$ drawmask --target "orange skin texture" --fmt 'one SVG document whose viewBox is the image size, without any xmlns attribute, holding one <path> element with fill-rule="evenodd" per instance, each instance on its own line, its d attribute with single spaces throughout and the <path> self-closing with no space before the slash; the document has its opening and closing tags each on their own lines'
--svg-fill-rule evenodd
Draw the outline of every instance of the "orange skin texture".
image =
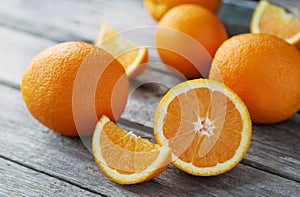
<svg viewBox="0 0 300 197">
<path fill-rule="evenodd" d="M 200 6 L 191 4 L 184 4 L 173 8 L 167 12 L 158 24 L 155 40 L 157 49 L 161 59 L 164 63 L 175 69 L 187 78 L 198 78 L 202 76 L 205 77 L 208 75 L 212 59 L 217 49 L 227 38 L 227 34 L 224 26 L 220 20 L 212 13 L 206 9 Z M 167 28 L 172 30 L 165 29 Z"/>
<path fill-rule="evenodd" d="M 217 52 L 214 58 L 210 73 L 209 78 L 222 82 L 235 91 L 245 103 L 250 112 L 251 118 L 254 123 L 276 123 L 287 119 L 300 109 L 300 52 L 293 46 L 281 39 L 272 35 L 262 34 L 244 34 L 235 36 L 224 42 Z"/>
<path fill-rule="evenodd" d="M 87 135 L 92 134 L 94 127 L 97 122 L 97 118 L 104 114 L 108 116 L 113 120 L 118 120 L 125 107 L 128 94 L 129 82 L 122 65 L 109 54 L 93 45 L 82 42 L 67 42 L 58 44 L 46 49 L 34 57 L 23 76 L 21 87 L 22 95 L 27 107 L 33 116 L 41 123 L 51 129 L 61 134 L 69 136 Z M 84 68 L 87 75 L 82 75 L 78 76 L 79 70 Z M 81 131 L 79 135 L 75 122 L 75 116 L 77 116 L 76 120 L 80 127 Z M 76 78 L 81 77 L 81 82 L 78 83 L 75 89 Z M 104 62 L 111 61 L 109 65 Z M 73 95 L 74 90 L 77 94 Z"/>
<path fill-rule="evenodd" d="M 164 15 L 167 11 L 176 6 L 183 4 L 196 4 L 205 8 L 211 11 L 211 12 L 215 14 L 217 13 L 222 2 L 222 0 L 144 0 L 144 4 L 146 8 L 149 13 L 155 20 L 159 21 Z"/>
</svg>

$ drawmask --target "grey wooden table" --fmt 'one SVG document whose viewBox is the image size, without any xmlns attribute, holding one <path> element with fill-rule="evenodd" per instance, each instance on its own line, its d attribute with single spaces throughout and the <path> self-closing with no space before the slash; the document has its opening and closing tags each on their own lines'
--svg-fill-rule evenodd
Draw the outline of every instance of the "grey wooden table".
<svg viewBox="0 0 300 197">
<path fill-rule="evenodd" d="M 32 57 L 43 49 L 59 42 L 74 40 L 81 40 L 91 42 L 95 39 L 98 29 L 103 20 L 120 31 L 141 26 L 155 26 L 156 22 L 148 15 L 141 0 L 116 0 L 112 1 L 100 0 L 0 0 L 0 103 L 0 196 L 141 196 L 271 196 L 300 196 L 300 113 L 296 114 L 288 120 L 278 124 L 253 126 L 253 137 L 250 149 L 240 164 L 232 170 L 222 175 L 214 177 L 195 177 L 182 172 L 171 165 L 167 170 L 149 182 L 130 186 L 123 186 L 114 183 L 104 176 L 95 163 L 91 154 L 85 147 L 80 138 L 73 138 L 62 136 L 53 132 L 41 125 L 31 117 L 24 104 L 19 89 L 21 78 Z M 135 90 L 131 95 L 125 112 L 119 122 L 120 127 L 132 130 L 142 136 L 153 140 L 152 129 L 153 124 L 152 119 L 155 105 L 168 88 L 182 81 L 168 70 L 158 64 L 159 60 L 154 50 L 150 50 L 150 61 L 157 64 L 150 63 L 146 72 L 141 76 L 130 81 Z M 224 0 L 219 15 L 226 27 L 230 35 L 247 32 L 252 12 L 256 5 L 256 1 L 238 0 Z M 151 41 L 153 37 L 151 33 L 145 35 L 140 39 Z M 147 84 L 139 87 L 139 84 Z M 157 81 L 160 85 L 152 82 Z"/>
</svg>

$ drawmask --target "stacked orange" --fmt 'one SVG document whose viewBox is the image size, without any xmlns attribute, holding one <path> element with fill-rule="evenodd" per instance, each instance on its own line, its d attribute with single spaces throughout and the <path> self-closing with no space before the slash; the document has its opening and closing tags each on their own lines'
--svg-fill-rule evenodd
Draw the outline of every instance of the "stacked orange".
<svg viewBox="0 0 300 197">
<path fill-rule="evenodd" d="M 211 61 L 217 49 L 227 37 L 226 31 L 221 21 L 212 13 L 203 7 L 193 4 L 183 4 L 170 9 L 162 18 L 158 24 L 155 40 L 157 49 L 161 59 L 164 63 L 182 75 L 187 78 L 197 78 L 203 76 L 207 76 L 210 68 Z"/>
</svg>

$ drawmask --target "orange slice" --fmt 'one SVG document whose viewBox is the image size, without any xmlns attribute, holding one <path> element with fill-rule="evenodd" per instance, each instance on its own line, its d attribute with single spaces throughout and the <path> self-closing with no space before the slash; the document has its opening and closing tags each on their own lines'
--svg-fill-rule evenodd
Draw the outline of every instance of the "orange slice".
<svg viewBox="0 0 300 197">
<path fill-rule="evenodd" d="M 119 35 L 117 31 L 107 25 L 107 23 L 103 23 L 99 30 L 97 38 L 95 43 L 98 47 L 102 48 L 111 54 L 118 59 L 125 69 L 127 74 L 129 78 L 135 77 L 145 71 L 147 66 L 148 58 L 148 51 L 147 47 L 141 46 L 124 37 Z"/>
<path fill-rule="evenodd" d="M 104 174 L 114 181 L 120 184 L 133 184 L 143 182 L 151 179 L 166 169 L 171 160 L 171 150 L 167 147 L 160 147 L 159 145 L 151 143 L 149 140 L 141 138 L 130 132 L 123 130 L 110 121 L 108 117 L 102 116 L 97 125 L 93 134 L 92 145 L 93 154 L 96 162 Z"/>
<path fill-rule="evenodd" d="M 154 132 L 157 143 L 162 146 L 169 146 L 172 150 L 172 161 L 175 166 L 188 173 L 199 176 L 208 176 L 221 174 L 231 169 L 239 163 L 249 148 L 252 130 L 252 126 L 248 111 L 241 99 L 231 90 L 223 84 L 210 80 L 202 79 L 198 79 L 184 82 L 171 89 L 163 98 L 160 102 L 156 111 L 154 122 Z"/>
<path fill-rule="evenodd" d="M 258 4 L 256 8 L 252 17 L 250 29 L 252 33 L 265 33 L 274 35 L 286 40 L 289 43 L 294 45 L 300 49 L 300 19 L 295 16 L 291 13 L 286 12 L 283 8 L 272 4 L 265 0 L 261 0 Z"/>
</svg>

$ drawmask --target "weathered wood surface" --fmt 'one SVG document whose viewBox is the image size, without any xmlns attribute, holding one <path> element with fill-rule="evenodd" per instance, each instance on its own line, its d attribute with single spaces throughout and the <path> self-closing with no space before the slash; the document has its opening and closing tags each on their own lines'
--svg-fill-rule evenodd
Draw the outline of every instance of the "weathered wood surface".
<svg viewBox="0 0 300 197">
<path fill-rule="evenodd" d="M 282 123 L 270 125 L 254 125 L 251 147 L 241 164 L 231 171 L 221 176 L 206 178 L 194 177 L 186 174 L 170 166 L 166 172 L 149 182 L 133 186 L 121 186 L 113 183 L 102 174 L 94 162 L 91 154 L 87 151 L 79 138 L 71 138 L 58 135 L 36 122 L 27 111 L 18 90 L 22 75 L 32 57 L 41 50 L 58 42 L 72 40 L 85 40 L 91 42 L 95 39 L 100 24 L 104 20 L 119 30 L 124 30 L 143 25 L 156 25 L 155 21 L 151 19 L 143 8 L 142 1 L 134 0 L 128 0 L 124 8 L 124 1 L 86 0 L 51 0 L 41 2 L 37 0 L 26 1 L 18 0 L 4 1 L 0 2 L 0 34 L 3 38 L 0 48 L 1 59 L 0 64 L 0 105 L 0 158 L 17 164 L 48 176 L 49 182 L 56 180 L 67 182 L 65 187 L 75 188 L 74 191 L 84 189 L 94 194 L 114 196 L 123 196 L 146 195 L 155 196 L 164 195 L 196 195 L 202 194 L 208 196 L 218 195 L 249 196 L 298 196 L 300 189 L 300 147 L 299 143 L 300 113 Z M 146 73 L 131 81 L 131 95 L 125 112 L 119 122 L 122 127 L 136 132 L 140 135 L 153 141 L 152 126 L 154 112 L 157 103 L 167 90 L 184 80 L 175 76 L 161 64 L 154 49 L 150 49 L 150 65 Z M 247 32 L 251 15 L 256 3 L 252 1 L 225 0 L 219 15 L 226 26 L 230 35 Z M 139 39 L 151 44 L 154 32 L 150 30 L 149 34 L 141 35 Z M 43 192 L 38 188 L 28 188 L 28 192 Z M 5 176 L 10 186 L 15 179 Z M 54 190 L 49 190 L 49 194 L 57 195 Z M 61 193 L 68 193 L 67 189 L 62 191 Z"/>
<path fill-rule="evenodd" d="M 0 178 L 1 182 L 0 187 L 0 196 L 2 197 L 7 196 L 11 197 L 12 196 L 24 197 L 29 196 L 48 196 L 46 195 L 65 196 L 66 193 L 71 196 L 96 196 L 96 194 L 90 192 L 85 189 L 82 189 L 64 181 L 52 177 L 46 174 L 36 171 L 0 157 Z"/>
<path fill-rule="evenodd" d="M 127 0 L 126 3 L 122 0 L 107 1 L 105 0 L 47 0 L 42 3 L 38 0 L 23 1 L 17 0 L 3 1 L 0 2 L 0 25 L 5 26 L 59 42 L 74 40 L 79 40 L 83 41 L 94 42 L 99 28 L 102 22 L 107 21 L 113 27 L 120 31 L 133 29 L 144 26 L 147 30 L 132 31 L 129 37 L 141 44 L 149 46 L 154 46 L 154 35 L 156 22 L 148 14 L 143 5 L 143 0 Z M 229 35 L 247 32 L 251 16 L 256 3 L 252 1 L 243 1 L 243 4 L 238 0 L 225 0 L 219 12 L 219 16 L 225 25 Z M 163 65 L 152 64 L 149 66 L 169 72 Z M 157 60 L 157 55 L 153 52 L 154 60 Z"/>
<path fill-rule="evenodd" d="M 0 46 L 1 61 L 0 62 L 0 81 L 3 83 L 8 83 L 14 87 L 18 87 L 21 82 L 22 75 L 28 66 L 30 61 L 33 57 L 35 55 L 44 49 L 57 43 L 49 40 L 39 37 L 9 28 L 0 26 L 0 34 L 3 39 L 3 43 Z"/>
<path fill-rule="evenodd" d="M 38 0 L 23 1 L 19 0 L 12 0 L 8 1 L 2 0 L 0 8 L 0 25 L 8 26 L 14 28 L 37 35 L 55 40 L 59 42 L 71 40 L 84 40 L 93 42 L 102 21 L 105 20 L 114 27 L 120 30 L 135 28 L 139 26 L 155 26 L 156 22 L 148 14 L 144 8 L 142 0 L 116 0 L 112 1 L 100 0 L 47 0 L 42 3 Z M 247 31 L 251 15 L 256 3 L 252 1 L 228 0 L 224 0 L 223 6 L 219 14 L 220 18 L 224 21 L 230 35 L 238 33 L 243 33 Z"/>
<path fill-rule="evenodd" d="M 75 186 L 82 188 L 86 188 L 91 192 L 96 194 L 126 196 L 140 195 L 161 196 L 169 195 L 180 196 L 188 196 L 200 194 L 207 195 L 241 195 L 245 194 L 258 195 L 286 195 L 291 196 L 296 195 L 300 188 L 299 183 L 246 165 L 240 164 L 233 170 L 221 176 L 205 178 L 191 176 L 171 166 L 163 173 L 149 182 L 132 186 L 122 186 L 112 182 L 102 174 L 95 163 L 91 154 L 81 142 L 80 138 L 73 138 L 62 136 L 53 132 L 39 124 L 28 114 L 18 90 L 0 85 L 0 101 L 0 111 L 5 113 L 0 114 L 0 150 L 0 157 L 5 158 L 29 168 L 48 175 L 54 178 L 65 181 Z M 123 128 L 133 131 L 142 136 L 154 140 L 151 134 L 132 127 L 134 123 L 123 121 L 120 123 Z M 34 191 L 39 188 L 33 188 Z"/>
<path fill-rule="evenodd" d="M 300 165 L 294 165 L 300 162 L 300 155 L 296 153 L 300 152 L 299 136 L 299 132 L 300 125 L 299 120 L 300 115 L 298 114 L 289 120 L 280 124 L 263 126 L 259 125 L 254 125 L 252 145 L 248 153 L 243 161 L 252 166 L 295 180 L 300 181 Z M 167 73 L 158 71 L 149 68 L 144 74 L 131 81 L 131 92 L 126 110 L 122 117 L 131 121 L 151 127 L 153 126 L 153 118 L 156 106 L 160 99 L 166 92 L 171 87 L 184 80 Z M 21 77 L 29 62 L 31 57 L 39 50 L 44 47 L 52 45 L 54 43 L 46 39 L 37 37 L 21 32 L 15 32 L 5 27 L 1 27 L 0 33 L 7 35 L 12 35 L 15 37 L 7 37 L 3 42 L 3 46 L 10 46 L 8 47 L 2 47 L 1 54 L 3 54 L 3 60 L 0 64 L 0 81 L 8 81 L 17 87 L 20 82 Z M 26 47 L 30 48 L 30 43 L 34 44 L 31 51 L 23 53 Z M 13 58 L 13 52 L 17 52 L 18 58 Z M 286 140 L 277 140 L 279 139 L 288 139 Z"/>
</svg>

